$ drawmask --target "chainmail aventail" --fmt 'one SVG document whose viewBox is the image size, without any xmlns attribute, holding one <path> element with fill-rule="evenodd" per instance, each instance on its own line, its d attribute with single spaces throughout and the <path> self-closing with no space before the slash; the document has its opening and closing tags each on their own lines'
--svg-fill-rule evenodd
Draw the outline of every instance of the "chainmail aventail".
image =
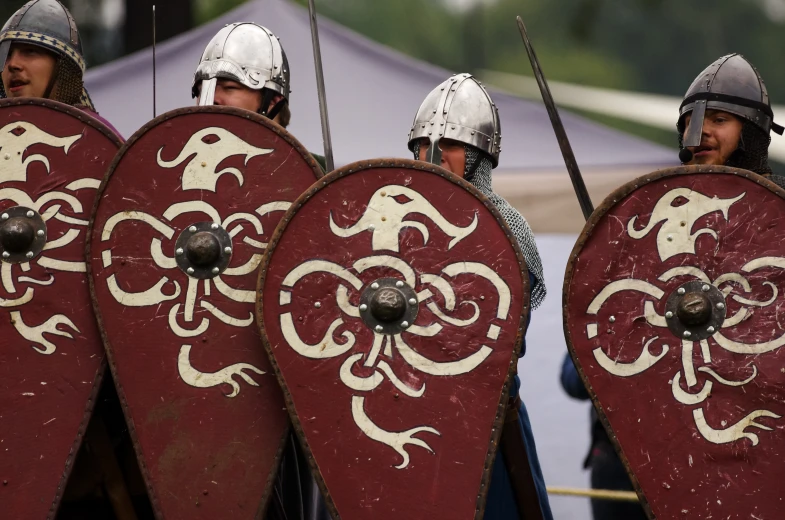
<svg viewBox="0 0 785 520">
<path fill-rule="evenodd" d="M 531 303 L 532 309 L 538 308 L 545 298 L 547 292 L 544 279 L 543 267 L 533 232 L 524 217 L 503 198 L 492 191 L 492 162 L 487 156 L 474 147 L 466 145 L 465 150 L 466 157 L 465 166 L 466 179 L 492 201 L 502 215 L 516 238 L 524 256 L 528 269 L 535 278 L 535 282 L 531 290 Z M 414 158 L 419 161 L 419 147 L 414 146 Z"/>
</svg>

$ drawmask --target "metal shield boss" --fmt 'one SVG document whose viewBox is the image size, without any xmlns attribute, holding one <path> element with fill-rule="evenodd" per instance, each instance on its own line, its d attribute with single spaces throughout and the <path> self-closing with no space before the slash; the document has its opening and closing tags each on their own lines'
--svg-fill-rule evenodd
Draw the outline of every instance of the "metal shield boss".
<svg viewBox="0 0 785 520">
<path fill-rule="evenodd" d="M 89 218 L 100 181 L 122 141 L 103 124 L 77 109 L 52 101 L 31 99 L 18 101 L 0 100 L 0 302 L 3 311 L 0 323 L 0 475 L 0 509 L 5 518 L 46 518 L 55 514 L 93 408 L 94 399 L 104 370 L 102 341 L 91 309 L 84 257 L 84 248 Z"/>
<path fill-rule="evenodd" d="M 282 385 L 292 421 L 315 471 L 334 519 L 434 518 L 473 519 L 482 515 L 512 372 L 516 363 L 528 311 L 528 281 L 524 259 L 513 236 L 493 204 L 470 185 L 437 166 L 406 160 L 373 160 L 347 166 L 325 177 L 297 201 L 284 217 L 268 248 L 260 275 L 258 315 L 264 341 Z"/>
<path fill-rule="evenodd" d="M 256 272 L 271 234 L 290 204 L 321 175 L 318 165 L 289 133 L 259 115 L 238 109 L 212 106 L 177 110 L 160 116 L 138 131 L 121 151 L 105 179 L 91 225 L 90 278 L 110 364 L 156 514 L 162 518 L 257 518 L 264 510 L 288 425 L 280 389 L 261 345 L 254 319 Z"/>
<path fill-rule="evenodd" d="M 589 220 L 572 253 L 564 282 L 564 327 L 571 354 L 596 405 L 631 474 L 650 518 L 749 518 L 772 519 L 781 517 L 780 499 L 785 470 L 781 462 L 785 408 L 785 328 L 785 308 L 785 191 L 754 173 L 726 167 L 689 166 L 658 171 L 631 182 L 610 195 Z"/>
</svg>

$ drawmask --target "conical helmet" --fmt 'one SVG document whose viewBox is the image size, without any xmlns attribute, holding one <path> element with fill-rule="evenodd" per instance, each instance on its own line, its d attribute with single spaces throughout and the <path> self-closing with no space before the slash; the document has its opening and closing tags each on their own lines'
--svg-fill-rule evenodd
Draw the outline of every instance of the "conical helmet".
<svg viewBox="0 0 785 520">
<path fill-rule="evenodd" d="M 277 37 L 268 29 L 254 23 L 244 22 L 227 25 L 216 34 L 206 47 L 195 73 L 192 89 L 192 97 L 199 97 L 199 105 L 213 105 L 215 88 L 218 78 L 230 79 L 254 90 L 268 89 L 281 95 L 288 100 L 290 92 L 290 72 L 286 55 Z"/>
<path fill-rule="evenodd" d="M 768 94 L 761 76 L 751 63 L 739 54 L 730 54 L 720 58 L 707 67 L 693 82 L 689 88 L 681 105 L 678 126 L 679 132 L 684 133 L 686 115 L 692 113 L 692 120 L 700 123 L 691 125 L 683 140 L 683 147 L 700 146 L 704 116 L 707 110 L 712 109 L 731 113 L 755 125 L 767 136 L 772 129 L 779 134 L 783 134 L 783 128 L 774 122 Z"/>
<path fill-rule="evenodd" d="M 416 115 L 409 136 L 408 147 L 413 151 L 419 140 L 425 138 L 431 140 L 427 156 L 421 159 L 436 164 L 441 163 L 441 151 L 437 143 L 442 139 L 450 139 L 475 147 L 490 157 L 495 168 L 498 164 L 501 147 L 501 135 L 500 122 L 497 108 L 486 90 L 477 79 L 468 73 L 454 75 L 438 86 L 425 98 Z"/>
</svg>

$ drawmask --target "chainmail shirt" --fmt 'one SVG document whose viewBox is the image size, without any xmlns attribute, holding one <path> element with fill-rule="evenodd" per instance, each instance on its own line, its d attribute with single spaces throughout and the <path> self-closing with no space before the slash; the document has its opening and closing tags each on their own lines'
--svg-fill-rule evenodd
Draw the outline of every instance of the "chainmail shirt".
<svg viewBox="0 0 785 520">
<path fill-rule="evenodd" d="M 492 161 L 476 148 L 468 145 L 465 148 L 466 162 L 465 171 L 466 179 L 481 192 L 490 199 L 500 212 L 516 238 L 524 256 L 529 272 L 534 276 L 535 282 L 531 288 L 531 304 L 533 310 L 540 306 L 546 295 L 546 289 L 542 264 L 533 232 L 524 217 L 503 198 L 492 191 Z M 419 161 L 419 146 L 414 146 L 414 158 Z M 479 164 L 474 164 L 479 160 Z"/>
<path fill-rule="evenodd" d="M 784 189 L 785 189 L 785 177 L 780 175 L 773 174 L 771 175 L 764 175 L 764 177 L 778 185 L 780 187 Z"/>
</svg>

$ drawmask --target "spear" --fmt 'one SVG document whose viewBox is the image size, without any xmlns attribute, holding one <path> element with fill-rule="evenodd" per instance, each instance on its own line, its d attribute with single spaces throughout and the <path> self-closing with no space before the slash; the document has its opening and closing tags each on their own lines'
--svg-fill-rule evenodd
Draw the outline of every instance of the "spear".
<svg viewBox="0 0 785 520">
<path fill-rule="evenodd" d="M 585 219 L 588 220 L 594 209 L 593 205 L 574 155 L 563 124 L 534 50 L 529 38 L 522 18 L 518 15 L 517 23 L 538 85 L 552 125 L 578 200 Z"/>
<path fill-rule="evenodd" d="M 328 172 L 334 171 L 334 161 L 327 106 L 325 85 L 318 31 L 315 4 L 314 0 L 309 0 L 309 5 L 310 23 L 312 39 L 314 61 L 316 72 L 317 87 L 319 103 L 322 131 L 325 160 Z"/>
</svg>

